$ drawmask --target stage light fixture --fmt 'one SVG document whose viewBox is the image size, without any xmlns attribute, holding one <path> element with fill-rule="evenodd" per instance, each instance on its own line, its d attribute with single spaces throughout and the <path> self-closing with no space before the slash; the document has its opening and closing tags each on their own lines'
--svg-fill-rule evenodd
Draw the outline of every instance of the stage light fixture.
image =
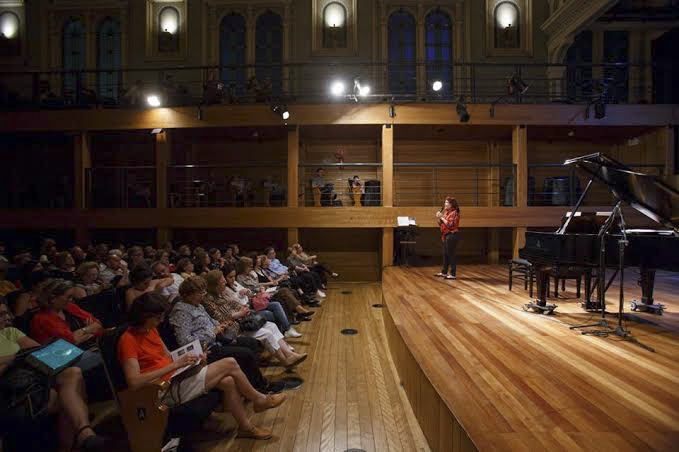
<svg viewBox="0 0 679 452">
<path fill-rule="evenodd" d="M 290 113 L 286 105 L 282 104 L 276 104 L 271 107 L 273 112 L 280 116 L 284 121 L 287 121 L 290 117 Z"/>
<path fill-rule="evenodd" d="M 437 80 L 432 83 L 432 90 L 436 92 L 440 91 L 442 89 L 443 85 L 443 83 L 439 80 Z"/>
<path fill-rule="evenodd" d="M 369 85 L 364 84 L 362 85 L 359 78 L 355 78 L 354 81 L 354 96 L 367 97 L 365 96 L 369 95 L 371 90 Z"/>
<path fill-rule="evenodd" d="M 345 86 L 343 82 L 339 80 L 335 81 L 331 84 L 331 94 L 334 96 L 338 97 L 343 95 L 345 91 Z"/>
<path fill-rule="evenodd" d="M 146 100 L 148 105 L 152 107 L 158 107 L 161 105 L 161 101 L 159 96 L 155 94 L 151 94 L 147 96 Z"/>
<path fill-rule="evenodd" d="M 467 110 L 464 98 L 464 96 L 460 96 L 457 102 L 456 109 L 456 111 L 459 117 L 460 122 L 465 123 L 469 121 L 470 119 L 470 115 Z"/>
</svg>

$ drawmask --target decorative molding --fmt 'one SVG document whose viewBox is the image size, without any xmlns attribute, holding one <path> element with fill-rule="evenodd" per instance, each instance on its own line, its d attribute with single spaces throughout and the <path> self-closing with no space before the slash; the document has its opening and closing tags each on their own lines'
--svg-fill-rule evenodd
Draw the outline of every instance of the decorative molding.
<svg viewBox="0 0 679 452">
<path fill-rule="evenodd" d="M 485 21 L 486 25 L 485 40 L 486 55 L 496 57 L 533 56 L 533 35 L 532 0 L 486 0 Z M 518 8 L 520 21 L 519 38 L 520 43 L 518 48 L 500 48 L 496 47 L 494 38 L 496 26 L 495 21 L 495 10 L 498 5 L 504 2 L 512 3 Z"/>
<path fill-rule="evenodd" d="M 357 0 L 312 0 L 312 19 L 311 23 L 312 31 L 312 56 L 354 56 L 358 55 L 358 9 Z M 347 44 L 346 48 L 325 48 L 323 45 L 323 30 L 324 22 L 323 13 L 326 7 L 329 3 L 340 3 L 345 9 L 347 16 L 346 20 L 347 38 Z"/>
</svg>

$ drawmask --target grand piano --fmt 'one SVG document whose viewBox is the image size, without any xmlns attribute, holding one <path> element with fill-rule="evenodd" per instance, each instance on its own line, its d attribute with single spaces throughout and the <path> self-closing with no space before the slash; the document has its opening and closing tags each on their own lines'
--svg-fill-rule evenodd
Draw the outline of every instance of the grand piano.
<svg viewBox="0 0 679 452">
<path fill-rule="evenodd" d="M 585 274 L 585 302 L 583 306 L 589 309 L 605 311 L 605 293 L 613 277 L 606 283 L 606 268 L 612 268 L 622 276 L 625 267 L 638 267 L 640 272 L 639 284 L 642 290 L 642 300 L 632 302 L 631 308 L 662 314 L 664 306 L 653 299 L 653 290 L 656 269 L 679 272 L 679 189 L 676 182 L 636 172 L 602 153 L 596 153 L 564 161 L 564 165 L 575 165 L 577 169 L 588 175 L 590 179 L 572 212 L 567 215 L 556 232 L 526 232 L 526 246 L 519 250 L 519 256 L 532 264 L 536 277 L 538 299 L 525 305 L 524 309 L 542 313 L 552 313 L 557 306 L 546 302 L 550 276 L 565 272 L 581 272 Z M 615 201 L 613 209 L 605 215 L 580 213 L 579 209 L 593 183 L 602 183 L 610 189 Z M 655 227 L 642 229 L 632 229 L 625 220 L 622 207 L 629 206 L 646 216 Z M 591 277 L 594 273 L 598 292 L 597 301 L 591 301 Z M 621 310 L 623 296 L 621 291 L 620 300 Z"/>
</svg>

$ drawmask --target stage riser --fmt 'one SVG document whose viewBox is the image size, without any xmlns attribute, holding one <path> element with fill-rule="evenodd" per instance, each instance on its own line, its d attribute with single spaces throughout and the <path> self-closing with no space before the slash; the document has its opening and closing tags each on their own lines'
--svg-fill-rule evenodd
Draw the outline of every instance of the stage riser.
<svg viewBox="0 0 679 452">
<path fill-rule="evenodd" d="M 397 329 L 390 313 L 385 299 L 383 313 L 385 327 L 390 353 L 403 387 L 415 416 L 433 452 L 466 452 L 477 451 L 477 449 L 465 431 L 440 397 L 417 363 Z"/>
</svg>

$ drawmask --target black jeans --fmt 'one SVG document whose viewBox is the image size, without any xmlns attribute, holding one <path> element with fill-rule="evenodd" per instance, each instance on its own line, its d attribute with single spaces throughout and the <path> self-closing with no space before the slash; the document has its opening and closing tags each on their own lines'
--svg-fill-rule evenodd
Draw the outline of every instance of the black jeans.
<svg viewBox="0 0 679 452">
<path fill-rule="evenodd" d="M 454 276 L 456 275 L 456 250 L 458 238 L 457 237 L 457 233 L 450 233 L 445 236 L 443 243 L 443 265 L 441 273 L 446 274 L 448 273 L 448 269 L 450 268 L 450 274 Z"/>
<path fill-rule="evenodd" d="M 262 374 L 259 369 L 259 359 L 257 354 L 260 348 L 259 343 L 256 339 L 249 337 L 237 337 L 233 344 L 227 345 L 222 345 L 218 343 L 212 346 L 207 353 L 208 359 L 208 364 L 212 363 L 224 358 L 234 358 L 254 388 L 260 391 L 265 390 L 268 384 L 267 380 Z"/>
</svg>

